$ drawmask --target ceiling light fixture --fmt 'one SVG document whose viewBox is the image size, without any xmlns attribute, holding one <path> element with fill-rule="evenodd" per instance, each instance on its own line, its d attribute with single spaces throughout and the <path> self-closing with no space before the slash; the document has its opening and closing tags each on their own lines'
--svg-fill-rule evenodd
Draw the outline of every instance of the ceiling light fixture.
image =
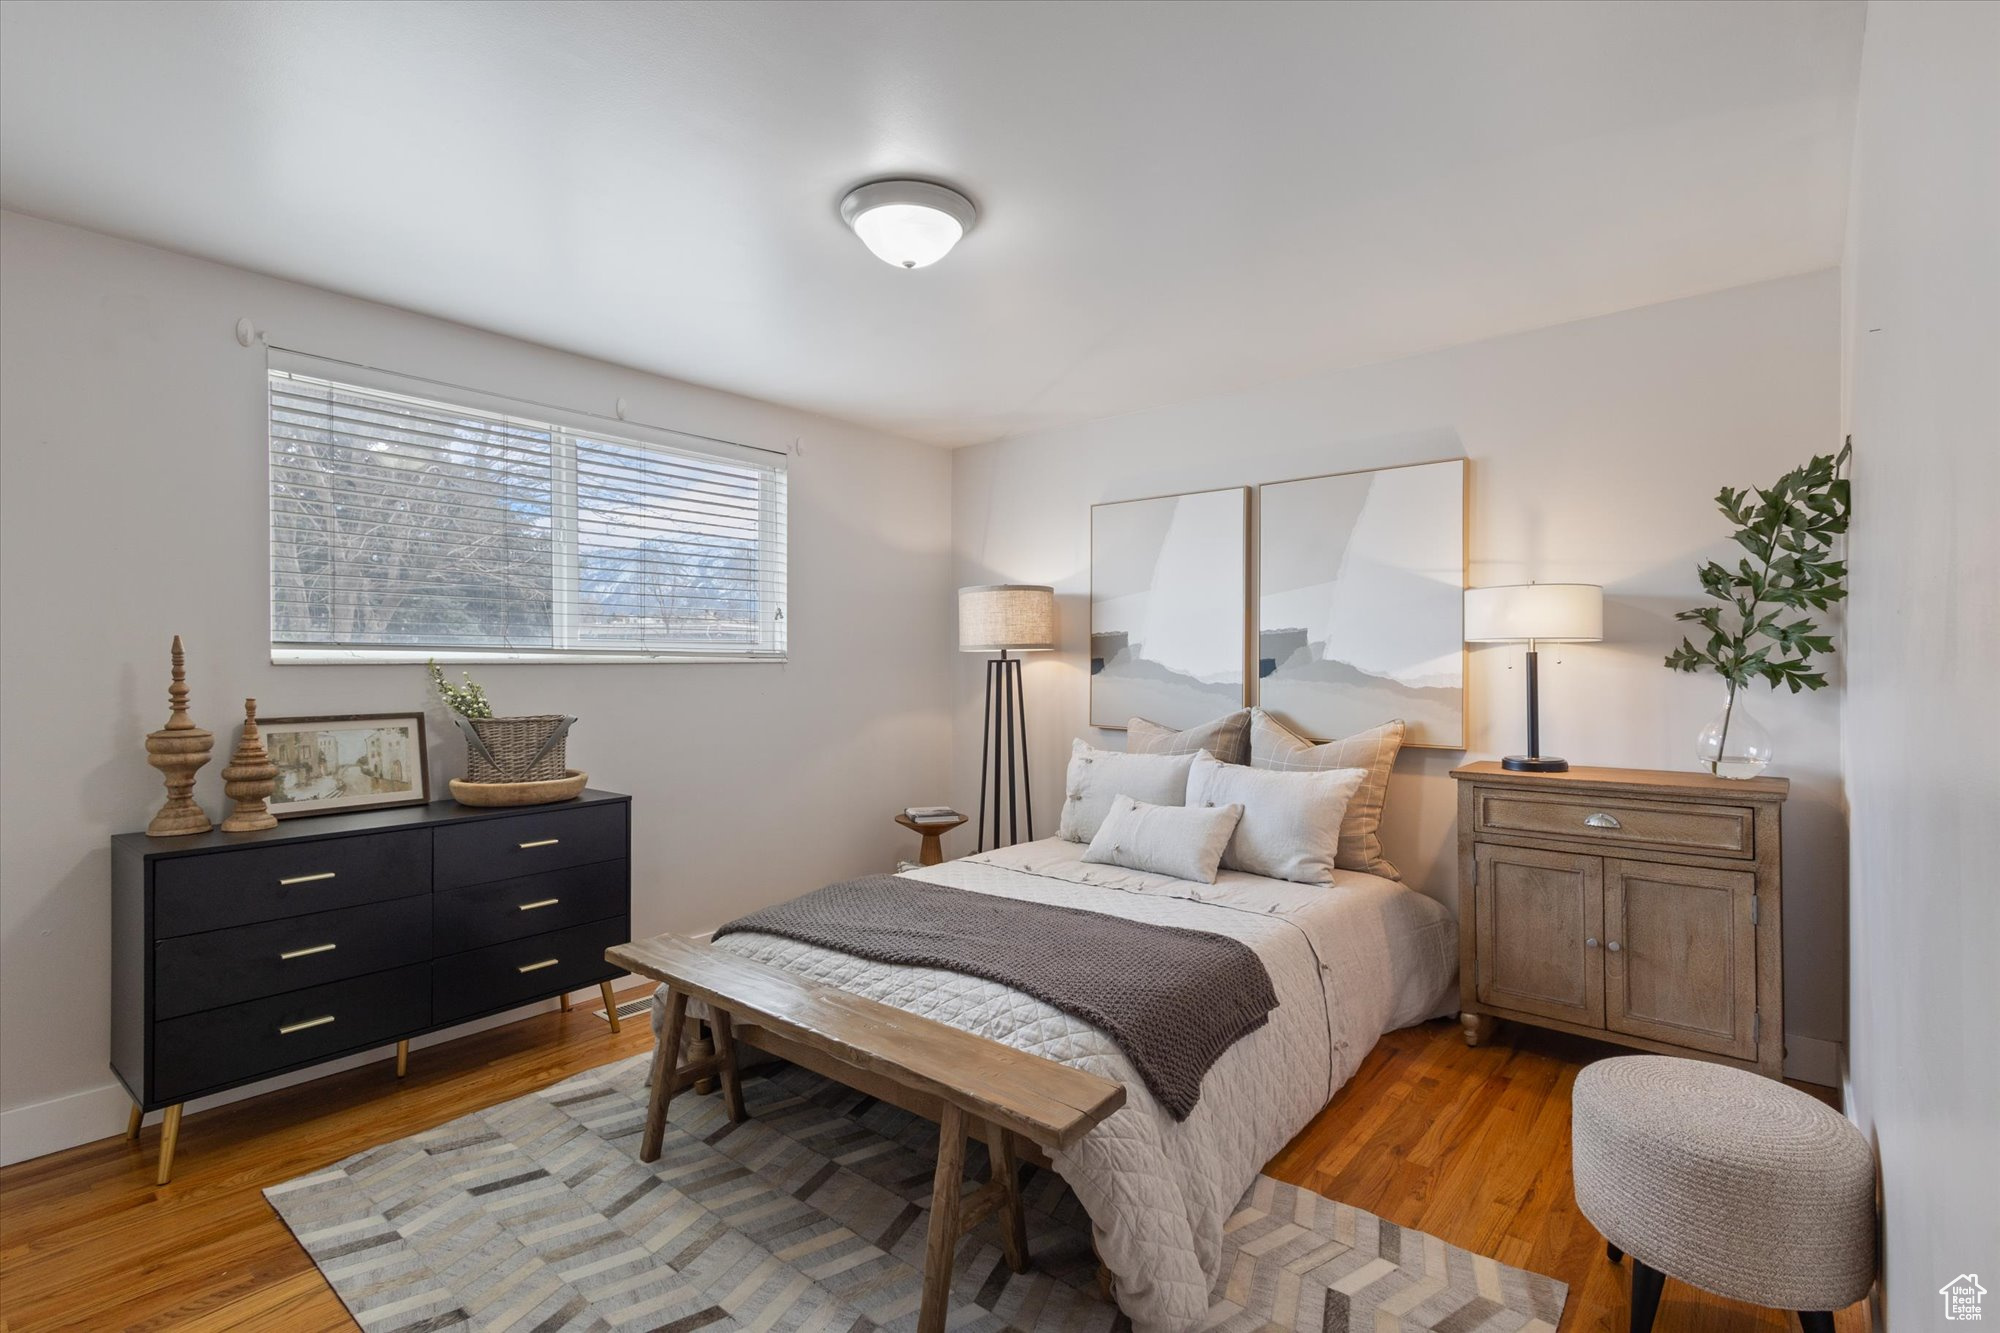
<svg viewBox="0 0 2000 1333">
<path fill-rule="evenodd" d="M 844 197 L 839 210 L 843 219 L 874 255 L 893 266 L 909 269 L 925 267 L 944 257 L 973 225 L 977 215 L 973 203 L 957 191 L 929 182 L 910 180 L 884 180 L 860 186 Z"/>
</svg>

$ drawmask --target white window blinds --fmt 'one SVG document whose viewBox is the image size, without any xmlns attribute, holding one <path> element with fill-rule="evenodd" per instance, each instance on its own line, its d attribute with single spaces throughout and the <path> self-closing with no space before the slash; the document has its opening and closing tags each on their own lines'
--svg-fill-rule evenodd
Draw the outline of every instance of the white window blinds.
<svg viewBox="0 0 2000 1333">
<path fill-rule="evenodd" d="M 391 391 L 377 383 L 354 384 L 280 367 L 274 361 L 269 386 L 273 656 L 280 661 L 510 660 L 516 658 L 782 658 L 786 650 L 786 473 L 783 456 L 718 444 L 715 452 L 564 423 Z"/>
</svg>

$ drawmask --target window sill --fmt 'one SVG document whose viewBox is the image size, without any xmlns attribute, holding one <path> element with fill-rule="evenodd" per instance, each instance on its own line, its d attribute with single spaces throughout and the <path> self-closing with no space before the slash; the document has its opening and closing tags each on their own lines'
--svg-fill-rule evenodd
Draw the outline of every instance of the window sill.
<svg viewBox="0 0 2000 1333">
<path fill-rule="evenodd" d="M 581 652 L 575 651 L 342 649 L 272 646 L 270 659 L 274 665 L 422 665 L 435 660 L 439 665 L 527 663 L 554 664 L 786 664 L 789 655 L 781 653 L 713 652 Z"/>
</svg>

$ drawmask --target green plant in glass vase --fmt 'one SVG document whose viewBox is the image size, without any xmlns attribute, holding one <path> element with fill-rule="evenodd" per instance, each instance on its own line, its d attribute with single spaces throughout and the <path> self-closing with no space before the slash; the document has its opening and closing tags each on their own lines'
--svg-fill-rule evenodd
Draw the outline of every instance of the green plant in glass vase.
<svg viewBox="0 0 2000 1333">
<path fill-rule="evenodd" d="M 1826 688 L 1827 680 L 1813 656 L 1835 652 L 1832 637 L 1802 611 L 1824 611 L 1845 597 L 1846 565 L 1834 557 L 1834 542 L 1848 530 L 1851 484 L 1843 474 L 1851 453 L 1851 437 L 1836 454 L 1816 456 L 1767 487 L 1744 492 L 1725 486 L 1715 498 L 1719 511 L 1738 526 L 1732 537 L 1747 552 L 1732 569 L 1714 560 L 1698 567 L 1702 590 L 1717 603 L 1680 611 L 1675 618 L 1706 630 L 1706 641 L 1698 647 L 1689 636 L 1664 660 L 1667 668 L 1687 672 L 1712 671 L 1727 682 L 1726 705 L 1697 741 L 1702 765 L 1717 776 L 1751 777 L 1770 763 L 1769 735 L 1737 707 L 1740 688 L 1759 678 L 1795 693 Z"/>
</svg>

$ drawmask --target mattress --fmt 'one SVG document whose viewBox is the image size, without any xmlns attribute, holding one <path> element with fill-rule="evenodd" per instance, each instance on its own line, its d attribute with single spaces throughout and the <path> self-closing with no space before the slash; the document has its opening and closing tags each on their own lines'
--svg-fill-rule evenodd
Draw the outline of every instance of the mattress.
<svg viewBox="0 0 2000 1333">
<path fill-rule="evenodd" d="M 1220 1258 L 1222 1226 L 1262 1167 L 1331 1099 L 1384 1032 L 1431 1017 L 1448 1005 L 1456 964 L 1455 924 L 1440 905 L 1392 880 L 1340 871 L 1332 885 L 1302 885 L 1225 870 L 1213 886 L 1081 861 L 1085 846 L 1052 838 L 906 872 L 915 878 L 976 892 L 1057 904 L 1237 938 L 1254 950 L 1268 972 L 1279 1001 L 1267 1025 L 1235 1044 L 1210 1070 L 1191 1116 L 1177 1123 L 1148 1091 L 1127 1059 L 1102 1032 L 1002 984 L 953 973 L 879 963 L 754 932 L 730 935 L 714 945 L 1118 1081 L 1129 1091 L 1126 1105 L 1053 1161 L 1091 1217 L 1099 1254 L 1116 1279 L 1119 1303 L 1140 1333 L 1192 1329 L 1204 1321 Z"/>
</svg>

